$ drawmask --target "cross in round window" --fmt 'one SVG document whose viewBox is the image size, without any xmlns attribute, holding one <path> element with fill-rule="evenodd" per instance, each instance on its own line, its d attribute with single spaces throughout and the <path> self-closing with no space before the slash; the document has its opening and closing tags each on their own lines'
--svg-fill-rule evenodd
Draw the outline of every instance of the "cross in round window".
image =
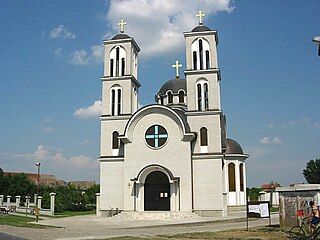
<svg viewBox="0 0 320 240">
<path fill-rule="evenodd" d="M 148 145 L 154 148 L 158 148 L 162 146 L 166 143 L 168 136 L 167 132 L 165 128 L 159 125 L 153 125 L 147 129 L 145 136 L 146 141 Z"/>
</svg>

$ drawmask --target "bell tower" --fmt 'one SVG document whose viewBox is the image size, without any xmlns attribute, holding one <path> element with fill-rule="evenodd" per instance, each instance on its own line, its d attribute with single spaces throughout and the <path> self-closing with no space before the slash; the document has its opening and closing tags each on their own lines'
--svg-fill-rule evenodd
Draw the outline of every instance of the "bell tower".
<svg viewBox="0 0 320 240">
<path fill-rule="evenodd" d="M 102 81 L 102 114 L 100 118 L 101 120 L 101 150 L 100 155 L 101 157 L 114 156 L 119 156 L 122 154 L 120 141 L 118 140 L 118 136 L 123 134 L 125 126 L 128 120 L 138 109 L 138 89 L 141 85 L 137 79 L 138 75 L 138 52 L 141 50 L 133 38 L 124 33 L 124 27 L 127 23 L 122 20 L 119 24 L 120 32 L 111 39 L 103 41 L 105 53 L 104 54 L 104 76 L 100 78 Z"/>
<path fill-rule="evenodd" d="M 218 36 L 216 30 L 213 30 L 203 25 L 202 19 L 205 15 L 200 10 L 197 15 L 199 18 L 199 26 L 197 26 L 190 32 L 185 32 L 184 34 L 186 42 L 186 69 L 184 72 L 186 77 L 187 89 L 187 103 L 188 101 L 187 112 L 188 120 L 193 130 L 199 133 L 196 145 L 195 146 L 195 153 L 222 153 L 221 134 L 221 122 L 222 114 L 220 100 L 220 69 L 218 68 L 217 53 Z"/>
<path fill-rule="evenodd" d="M 222 171 L 216 171 L 213 169 L 223 169 L 223 116 L 220 103 L 220 71 L 217 60 L 217 45 L 218 41 L 217 32 L 203 25 L 202 19 L 205 15 L 200 10 L 197 16 L 199 19 L 199 25 L 194 28 L 191 32 L 184 32 L 186 44 L 186 69 L 184 72 L 186 78 L 187 92 L 187 120 L 192 132 L 197 132 L 197 137 L 192 146 L 193 187 L 194 195 L 194 212 L 202 214 L 203 210 L 207 209 L 208 214 L 217 214 L 221 216 L 225 216 L 224 200 L 222 195 L 223 189 L 223 176 Z M 214 199 L 214 201 L 209 202 L 200 196 L 206 196 L 206 199 Z"/>
</svg>

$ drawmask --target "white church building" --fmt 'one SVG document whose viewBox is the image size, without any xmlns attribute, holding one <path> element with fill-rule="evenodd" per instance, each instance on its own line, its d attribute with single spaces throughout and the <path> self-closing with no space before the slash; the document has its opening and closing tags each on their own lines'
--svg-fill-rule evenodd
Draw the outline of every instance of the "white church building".
<svg viewBox="0 0 320 240">
<path fill-rule="evenodd" d="M 138 79 L 138 55 L 140 48 L 133 38 L 124 33 L 123 27 L 126 22 L 119 23 L 121 29 L 119 34 L 115 35 L 112 39 L 104 41 L 105 54 L 104 59 L 104 75 L 101 79 L 102 85 L 101 147 L 100 156 L 100 194 L 98 209 L 101 215 L 107 215 L 113 208 L 126 212 L 165 211 L 178 212 L 191 212 L 204 216 L 226 216 L 229 208 L 245 206 L 246 202 L 246 178 L 245 161 L 248 157 L 237 142 L 227 137 L 226 128 L 226 118 L 221 108 L 220 99 L 220 70 L 218 66 L 217 55 L 218 34 L 216 30 L 212 30 L 201 23 L 203 15 L 200 10 L 199 15 L 200 19 L 199 24 L 192 31 L 184 33 L 186 54 L 186 69 L 184 73 L 185 79 L 179 76 L 178 69 L 182 65 L 177 62 L 174 66 L 177 72 L 176 77 L 164 83 L 155 96 L 156 103 L 138 109 L 138 100 L 140 83 Z"/>
</svg>

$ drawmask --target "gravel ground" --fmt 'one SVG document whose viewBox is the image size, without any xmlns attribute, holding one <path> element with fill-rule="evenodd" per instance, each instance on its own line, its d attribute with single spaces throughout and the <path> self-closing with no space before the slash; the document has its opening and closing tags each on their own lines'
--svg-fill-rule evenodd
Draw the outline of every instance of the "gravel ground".
<svg viewBox="0 0 320 240">
<path fill-rule="evenodd" d="M 201 220 L 167 221 L 149 221 L 121 220 L 97 217 L 93 215 L 62 218 L 43 220 L 39 221 L 39 224 L 54 226 L 58 228 L 46 228 L 42 229 L 15 227 L 3 225 L 0 225 L 0 233 L 7 234 L 33 240 L 43 239 L 47 240 L 56 239 L 70 239 L 104 239 L 112 237 L 127 236 L 138 236 L 142 237 L 155 236 L 161 234 L 165 234 L 169 235 L 181 233 L 212 231 L 220 231 L 230 229 L 246 228 L 246 222 L 243 215 L 233 216 L 226 219 L 216 218 L 202 218 Z M 249 227 L 263 226 L 270 224 L 268 219 L 249 220 Z M 272 215 L 272 224 L 278 224 L 278 215 Z"/>
</svg>

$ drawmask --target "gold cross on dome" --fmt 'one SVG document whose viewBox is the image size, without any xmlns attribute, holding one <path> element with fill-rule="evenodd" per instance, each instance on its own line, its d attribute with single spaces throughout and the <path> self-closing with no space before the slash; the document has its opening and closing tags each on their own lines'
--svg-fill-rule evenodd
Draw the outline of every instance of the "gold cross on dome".
<svg viewBox="0 0 320 240">
<path fill-rule="evenodd" d="M 198 11 L 200 12 L 195 16 L 199 17 L 199 25 L 202 25 L 203 21 L 202 23 L 202 19 L 205 15 L 206 14 L 202 13 L 202 11 Z"/>
<path fill-rule="evenodd" d="M 120 33 L 124 33 L 124 26 L 128 23 L 124 22 L 123 18 L 120 23 L 117 24 L 120 26 Z"/>
<path fill-rule="evenodd" d="M 174 65 L 171 66 L 176 69 L 176 78 L 179 78 L 179 67 L 182 67 L 182 64 L 179 64 L 179 62 L 177 59 L 176 62 Z"/>
</svg>

